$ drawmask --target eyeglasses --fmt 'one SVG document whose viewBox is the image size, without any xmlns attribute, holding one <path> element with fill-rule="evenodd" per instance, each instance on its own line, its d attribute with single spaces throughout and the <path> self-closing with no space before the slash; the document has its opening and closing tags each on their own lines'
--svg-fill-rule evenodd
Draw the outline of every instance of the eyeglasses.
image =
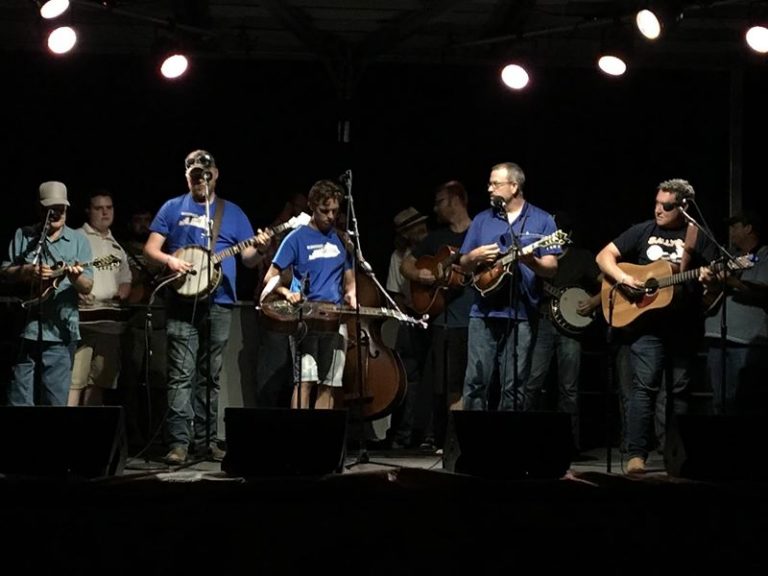
<svg viewBox="0 0 768 576">
<path fill-rule="evenodd" d="M 489 181 L 488 183 L 488 187 L 491 187 L 495 190 L 505 185 L 508 185 L 512 183 L 511 181 L 505 181 L 499 182 Z"/>
<path fill-rule="evenodd" d="M 188 157 L 185 161 L 185 168 L 188 169 L 193 166 L 200 166 L 204 168 L 209 168 L 215 164 L 213 157 L 209 154 L 203 153 Z"/>
</svg>

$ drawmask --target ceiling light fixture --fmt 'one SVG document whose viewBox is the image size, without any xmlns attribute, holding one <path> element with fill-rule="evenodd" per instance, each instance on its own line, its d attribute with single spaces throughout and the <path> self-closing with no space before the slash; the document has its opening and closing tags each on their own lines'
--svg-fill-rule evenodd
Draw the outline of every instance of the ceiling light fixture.
<svg viewBox="0 0 768 576">
<path fill-rule="evenodd" d="M 57 17 L 64 13 L 69 7 L 69 0 L 49 0 L 44 2 L 40 1 L 37 2 L 40 14 L 44 19 L 52 19 Z"/>
<path fill-rule="evenodd" d="M 522 66 L 518 64 L 509 64 L 502 69 L 501 78 L 505 85 L 514 90 L 522 90 L 529 84 L 530 78 L 526 69 Z"/>
</svg>

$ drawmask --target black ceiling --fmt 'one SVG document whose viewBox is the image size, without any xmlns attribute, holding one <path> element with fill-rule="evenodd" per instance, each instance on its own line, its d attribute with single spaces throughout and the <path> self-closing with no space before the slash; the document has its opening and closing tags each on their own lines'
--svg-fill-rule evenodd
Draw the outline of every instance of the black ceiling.
<svg viewBox="0 0 768 576">
<path fill-rule="evenodd" d="M 362 68 L 373 62 L 462 63 L 500 63 L 518 57 L 543 66 L 592 67 L 601 44 L 617 36 L 628 41 L 632 65 L 649 67 L 724 68 L 760 59 L 744 46 L 743 35 L 748 23 L 766 3 L 743 0 L 692 3 L 664 2 L 678 5 L 682 19 L 654 44 L 644 40 L 632 26 L 633 14 L 643 2 L 636 0 L 306 0 L 131 0 L 115 1 L 73 0 L 71 10 L 63 19 L 79 27 L 78 51 L 100 54 L 150 54 L 171 37 L 183 40 L 200 58 L 296 60 L 321 59 L 337 70 Z M 29 0 L 0 0 L 0 18 L 3 51 L 41 52 L 47 23 L 38 16 L 36 2 Z"/>
</svg>

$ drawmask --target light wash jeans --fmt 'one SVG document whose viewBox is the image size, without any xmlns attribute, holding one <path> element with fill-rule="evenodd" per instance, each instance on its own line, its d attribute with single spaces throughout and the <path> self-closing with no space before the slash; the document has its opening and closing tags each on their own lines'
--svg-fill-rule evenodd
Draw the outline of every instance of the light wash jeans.
<svg viewBox="0 0 768 576">
<path fill-rule="evenodd" d="M 207 304 L 198 304 L 193 314 L 193 307 L 185 305 L 169 308 L 167 323 L 168 405 L 169 409 L 166 421 L 167 440 L 170 447 L 188 447 L 193 439 L 195 447 L 203 447 L 206 443 L 206 398 L 208 390 L 209 365 L 206 321 L 208 310 Z M 210 426 L 210 442 L 215 441 L 217 430 L 218 398 L 224 349 L 230 334 L 231 308 L 215 304 L 210 307 L 210 377 L 210 402 L 207 420 Z"/>
<path fill-rule="evenodd" d="M 34 405 L 49 406 L 66 406 L 70 387 L 73 360 L 77 342 L 66 344 L 59 342 L 42 342 L 41 389 L 34 391 L 34 376 L 38 355 L 38 342 L 27 339 L 22 339 L 18 362 L 14 365 L 12 379 L 8 392 L 8 405 L 13 406 L 30 406 Z"/>
</svg>

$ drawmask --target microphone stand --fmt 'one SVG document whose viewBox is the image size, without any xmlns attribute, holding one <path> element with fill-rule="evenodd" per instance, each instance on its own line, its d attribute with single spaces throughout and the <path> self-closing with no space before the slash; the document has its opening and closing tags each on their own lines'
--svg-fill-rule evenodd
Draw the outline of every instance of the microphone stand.
<svg viewBox="0 0 768 576">
<path fill-rule="evenodd" d="M 500 214 L 506 219 L 511 242 L 511 249 L 516 255 L 515 259 L 509 264 L 512 266 L 511 273 L 509 295 L 509 299 L 510 315 L 507 320 L 509 328 L 509 323 L 513 323 L 511 333 L 512 337 L 513 381 L 513 387 L 512 410 L 517 412 L 520 407 L 518 397 L 520 391 L 519 374 L 519 358 L 518 351 L 519 329 L 519 322 L 517 306 L 519 298 L 518 289 L 519 273 L 518 269 L 521 250 L 520 239 L 514 232 L 512 222 L 509 221 L 504 203 L 498 209 Z M 501 405 L 504 406 L 504 394 L 505 382 L 501 382 Z M 522 211 L 518 218 L 522 218 Z M 509 337 L 509 329 L 507 331 L 507 337 Z M 514 312 L 514 319 L 511 317 Z M 495 208 L 498 206 L 492 204 Z"/>
<path fill-rule="evenodd" d="M 717 248 L 721 255 L 724 276 L 723 281 L 723 294 L 721 306 L 720 325 L 720 352 L 721 356 L 720 369 L 720 394 L 721 410 L 722 414 L 726 414 L 728 410 L 726 403 L 727 373 L 726 365 L 727 351 L 727 324 L 726 320 L 727 312 L 727 294 L 728 290 L 727 279 L 730 270 L 728 263 L 735 260 L 734 256 L 723 246 L 717 242 L 707 225 L 702 226 L 689 214 L 686 208 L 686 202 L 683 202 L 679 207 L 680 212 L 688 223 L 694 226 L 703 233 Z M 693 199 L 690 199 L 691 203 L 698 208 Z"/>
<path fill-rule="evenodd" d="M 211 311 L 214 304 L 214 293 L 210 291 L 207 295 L 207 306 L 204 331 L 206 340 L 206 351 L 208 362 L 206 381 L 205 410 L 205 441 L 204 454 L 211 452 L 212 457 L 211 439 L 212 417 L 219 417 L 211 414 L 213 375 L 212 342 Z M 213 264 L 212 260 L 214 248 L 213 243 L 213 224 L 210 212 L 211 198 L 209 184 L 212 175 L 208 170 L 204 170 L 202 175 L 205 186 L 205 210 L 207 269 L 207 288 L 210 288 L 213 277 Z"/>
<path fill-rule="evenodd" d="M 43 259 L 43 247 L 46 242 L 53 211 L 48 208 L 45 220 L 42 227 L 32 264 L 38 266 L 38 271 L 37 294 L 39 298 L 36 308 L 37 314 L 37 349 L 35 352 L 35 364 L 33 378 L 33 404 L 36 404 L 35 397 L 39 398 L 42 393 L 42 383 L 43 329 L 43 306 L 44 302 L 41 297 L 44 289 L 44 281 L 42 277 Z"/>
<path fill-rule="evenodd" d="M 357 465 L 371 463 L 366 444 L 362 410 L 362 405 L 366 400 L 363 395 L 365 386 L 363 370 L 362 343 L 363 336 L 357 285 L 356 281 L 355 288 L 356 292 L 355 321 L 356 362 L 355 378 L 359 396 L 357 401 L 358 405 L 357 413 L 358 453 L 356 461 L 346 467 L 350 469 Z M 372 279 L 379 290 L 392 305 L 399 311 L 399 309 L 390 295 L 386 293 L 377 279 L 370 265 L 363 256 L 360 241 L 357 217 L 354 206 L 354 199 L 352 193 L 352 170 L 347 170 L 342 177 L 347 189 L 347 223 L 353 227 L 347 230 L 347 234 L 352 238 L 353 243 L 352 260 L 354 277 L 357 278 L 358 270 L 362 270 L 366 275 Z M 377 462 L 377 464 L 396 467 L 392 464 Z"/>
<path fill-rule="evenodd" d="M 146 397 L 147 421 L 147 443 L 133 458 L 144 457 L 144 466 L 131 465 L 130 469 L 155 470 L 159 470 L 164 469 L 164 466 L 150 464 L 149 449 L 158 431 L 153 432 L 152 419 L 151 380 L 151 360 L 153 355 L 152 342 L 153 333 L 152 314 L 153 305 L 158 292 L 168 284 L 175 281 L 183 275 L 183 273 L 175 273 L 165 278 L 154 288 L 146 305 L 144 328 L 144 349 L 143 372 Z"/>
</svg>

